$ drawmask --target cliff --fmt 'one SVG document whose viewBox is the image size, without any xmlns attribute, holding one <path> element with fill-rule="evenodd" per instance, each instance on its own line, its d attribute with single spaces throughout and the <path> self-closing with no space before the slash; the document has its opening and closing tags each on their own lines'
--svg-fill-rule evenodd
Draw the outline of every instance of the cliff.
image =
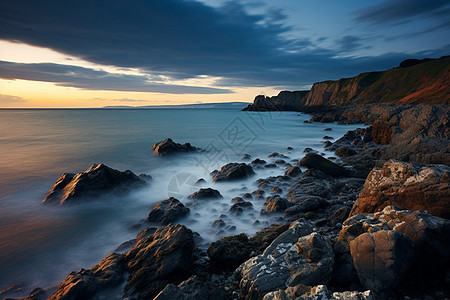
<svg viewBox="0 0 450 300">
<path fill-rule="evenodd" d="M 351 78 L 343 78 L 336 81 L 326 81 L 315 83 L 310 92 L 282 92 L 277 96 L 271 97 L 257 96 L 253 104 L 244 110 L 300 110 L 305 107 L 331 105 L 388 103 L 407 104 L 429 103 L 434 104 L 450 104 L 450 55 L 439 59 L 409 60 L 403 61 L 399 67 L 385 71 L 363 73 Z"/>
</svg>

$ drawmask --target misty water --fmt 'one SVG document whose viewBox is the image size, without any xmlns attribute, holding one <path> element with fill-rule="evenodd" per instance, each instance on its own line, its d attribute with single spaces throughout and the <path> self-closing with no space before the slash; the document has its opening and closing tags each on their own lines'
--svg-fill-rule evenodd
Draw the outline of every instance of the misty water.
<svg viewBox="0 0 450 300">
<path fill-rule="evenodd" d="M 13 110 L 5 109 L 0 111 L 0 291 L 15 283 L 24 283 L 24 295 L 33 287 L 55 288 L 71 271 L 91 267 L 117 248 L 120 244 L 135 237 L 138 231 L 146 225 L 136 226 L 145 219 L 154 204 L 172 195 L 187 204 L 186 196 L 199 189 L 192 184 L 200 178 L 207 180 L 203 186 L 217 189 L 225 197 L 221 200 L 203 202 L 191 207 L 191 214 L 180 222 L 200 234 L 206 243 L 224 236 L 243 232 L 252 235 L 259 229 L 276 222 L 280 215 L 260 216 L 259 211 L 263 206 L 263 200 L 253 200 L 253 209 L 238 217 L 229 214 L 232 198 L 257 189 L 256 179 L 284 174 L 285 168 L 256 169 L 256 175 L 244 180 L 228 183 L 213 183 L 209 173 L 229 162 L 242 162 L 242 156 L 246 154 L 272 162 L 268 155 L 276 151 L 290 157 L 286 161 L 303 158 L 303 148 L 310 147 L 323 151 L 323 136 L 328 135 L 337 138 L 358 126 L 314 123 L 302 123 L 311 116 L 290 112 L 242 112 L 237 109 L 129 109 Z M 123 196 L 107 197 L 70 206 L 52 206 L 41 204 L 45 195 L 59 176 L 65 172 L 82 172 L 94 163 L 103 163 L 112 168 L 148 174 L 154 178 L 148 186 Z M 172 157 L 157 157 L 152 154 L 151 145 L 169 137 L 180 143 L 188 142 L 209 151 L 196 154 L 185 154 Z M 227 227 L 221 232 L 211 224 L 222 215 Z M 227 230 L 231 226 L 237 227 L 234 231 Z M 329 126 L 333 131 L 322 131 Z M 287 146 L 294 147 L 292 151 L 286 150 Z"/>
</svg>

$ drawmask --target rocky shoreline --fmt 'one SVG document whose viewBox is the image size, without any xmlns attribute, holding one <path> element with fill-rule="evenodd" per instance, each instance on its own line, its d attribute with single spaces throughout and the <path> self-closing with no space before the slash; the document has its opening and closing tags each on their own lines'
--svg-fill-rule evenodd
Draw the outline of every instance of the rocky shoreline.
<svg viewBox="0 0 450 300">
<path fill-rule="evenodd" d="M 265 207 L 259 214 L 275 214 L 280 216 L 278 225 L 272 225 L 258 232 L 252 237 L 242 234 L 225 237 L 211 243 L 207 249 L 201 248 L 201 236 L 182 225 L 176 224 L 177 220 L 190 213 L 190 209 L 174 198 L 159 202 L 148 215 L 147 223 L 159 225 L 141 230 L 135 240 L 129 241 L 123 252 L 112 253 L 92 268 L 72 272 L 50 296 L 40 289 L 34 289 L 27 299 L 106 299 L 111 296 L 127 299 L 402 299 L 445 299 L 450 297 L 450 187 L 448 107 L 430 105 L 408 106 L 376 105 L 365 107 L 343 107 L 311 108 L 308 112 L 314 114 L 310 121 L 327 122 L 358 122 L 373 123 L 369 127 L 353 130 L 334 142 L 324 140 L 326 150 L 335 151 L 337 158 L 334 162 L 305 148 L 305 156 L 295 164 L 284 161 L 286 172 L 278 176 L 257 179 L 258 189 L 252 193 L 238 194 L 233 200 L 232 213 L 238 214 L 252 206 L 252 202 L 263 201 Z M 271 166 L 262 159 L 255 159 L 249 163 L 230 163 L 212 174 L 216 180 L 238 180 L 254 173 L 253 169 Z M 203 187 L 189 197 L 199 203 L 221 196 L 219 191 Z M 89 170 L 94 171 L 100 166 L 109 174 L 124 175 L 103 165 L 96 165 Z M 278 153 L 271 155 L 280 159 L 288 156 Z M 127 181 L 137 175 L 125 173 Z M 303 173 L 299 167 L 308 168 Z M 215 226 L 222 226 L 219 219 Z"/>
</svg>

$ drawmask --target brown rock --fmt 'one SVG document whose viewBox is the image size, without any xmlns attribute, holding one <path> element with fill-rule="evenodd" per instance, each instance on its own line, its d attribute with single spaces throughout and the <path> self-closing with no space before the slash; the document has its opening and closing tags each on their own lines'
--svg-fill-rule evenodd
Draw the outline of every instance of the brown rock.
<svg viewBox="0 0 450 300">
<path fill-rule="evenodd" d="M 435 215 L 445 218 L 450 218 L 450 185 L 449 181 L 450 167 L 442 165 L 423 165 L 415 163 L 408 163 L 389 160 L 380 168 L 374 168 L 370 173 L 366 180 L 364 187 L 360 194 L 351 211 L 350 216 L 380 211 L 385 207 L 389 205 L 393 205 L 401 209 L 418 210 L 426 210 Z"/>
</svg>

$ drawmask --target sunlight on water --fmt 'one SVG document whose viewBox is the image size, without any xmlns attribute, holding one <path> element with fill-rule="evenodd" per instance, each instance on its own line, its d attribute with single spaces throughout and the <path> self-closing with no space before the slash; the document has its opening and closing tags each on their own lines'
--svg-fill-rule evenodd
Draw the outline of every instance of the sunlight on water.
<svg viewBox="0 0 450 300">
<path fill-rule="evenodd" d="M 231 183 L 214 183 L 209 173 L 227 163 L 241 160 L 243 154 L 247 153 L 270 162 L 269 154 L 279 152 L 290 156 L 286 161 L 303 157 L 303 148 L 308 147 L 322 149 L 322 136 L 329 135 L 338 138 L 356 125 L 317 124 L 303 124 L 310 117 L 292 112 L 278 112 L 256 113 L 222 109 L 185 110 L 0 110 L 0 270 L 0 290 L 18 282 L 24 282 L 27 291 L 36 286 L 47 288 L 57 285 L 71 271 L 90 267 L 115 249 L 122 243 L 135 237 L 139 229 L 148 225 L 142 223 L 154 204 L 176 194 L 178 199 L 187 205 L 191 202 L 186 197 L 198 188 L 191 185 L 194 179 L 204 178 L 207 182 L 202 186 L 217 189 L 225 197 L 221 200 L 206 201 L 190 206 L 191 213 L 180 222 L 200 234 L 206 243 L 227 235 L 244 233 L 253 234 L 257 230 L 277 221 L 278 215 L 262 216 L 258 213 L 263 206 L 263 200 L 253 200 L 253 209 L 238 217 L 229 213 L 232 198 L 257 189 L 256 179 L 284 174 L 285 168 L 267 169 L 257 169 L 255 175 L 243 180 Z M 100 199 L 68 207 L 55 207 L 40 204 L 45 194 L 63 172 L 82 172 L 94 163 L 103 163 L 113 168 L 152 175 L 153 179 L 149 186 L 121 197 Z M 182 143 L 189 142 L 195 146 L 206 148 L 208 152 L 160 158 L 151 154 L 151 145 L 168 137 Z M 221 217 L 228 226 L 221 232 L 212 227 L 212 223 Z M 176 177 L 187 173 L 191 181 L 176 184 Z M 333 132 L 323 132 L 324 127 L 333 127 Z M 291 146 L 295 150 L 287 151 L 286 146 Z M 228 231 L 229 226 L 235 226 L 235 230 Z"/>
</svg>

